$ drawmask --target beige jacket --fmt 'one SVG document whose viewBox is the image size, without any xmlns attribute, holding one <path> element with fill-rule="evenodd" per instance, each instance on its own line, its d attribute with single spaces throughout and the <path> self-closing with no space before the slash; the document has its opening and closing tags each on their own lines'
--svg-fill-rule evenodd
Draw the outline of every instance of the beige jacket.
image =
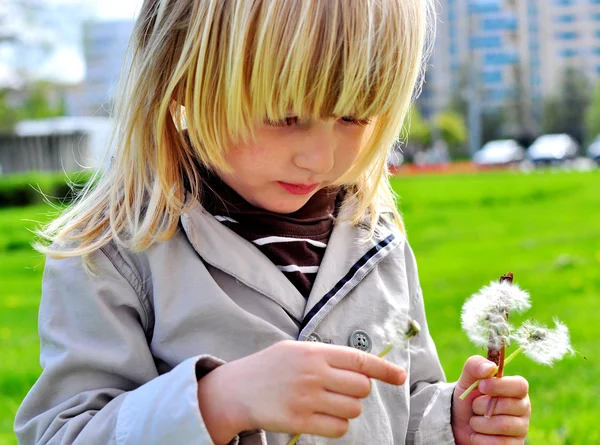
<svg viewBox="0 0 600 445">
<path fill-rule="evenodd" d="M 363 330 L 375 354 L 383 348 L 384 340 L 378 329 L 392 310 L 407 311 L 424 329 L 411 343 L 411 352 L 395 347 L 386 358 L 406 368 L 410 377 L 401 388 L 375 381 L 361 416 L 350 421 L 350 430 L 343 438 L 334 440 L 304 434 L 298 444 L 446 445 L 454 443 L 450 423 L 450 410 L 453 385 L 446 383 L 426 321 L 414 256 L 406 240 L 385 217 L 380 220 L 375 237 L 365 243 L 365 229 L 343 222 L 343 214 L 336 223 L 308 302 L 287 279 L 257 248 L 225 227 L 189 196 L 196 205 L 181 217 L 181 228 L 169 241 L 158 243 L 143 253 L 124 252 L 111 243 L 93 255 L 102 273 L 96 278 L 84 274 L 80 259 L 46 260 L 39 317 L 42 374 L 19 408 L 14 428 L 21 444 L 108 444 L 131 445 L 212 444 L 197 404 L 197 377 L 224 363 L 249 355 L 282 340 L 317 338 L 340 345 L 348 345 L 352 332 Z M 285 445 L 291 436 L 261 431 L 243 432 L 231 443 L 245 445 Z"/>
</svg>

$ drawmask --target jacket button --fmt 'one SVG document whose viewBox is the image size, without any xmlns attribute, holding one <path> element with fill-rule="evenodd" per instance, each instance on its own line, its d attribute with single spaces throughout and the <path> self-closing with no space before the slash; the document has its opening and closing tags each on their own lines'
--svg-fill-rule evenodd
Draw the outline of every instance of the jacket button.
<svg viewBox="0 0 600 445">
<path fill-rule="evenodd" d="M 353 347 L 366 352 L 370 352 L 372 347 L 372 342 L 370 337 L 365 331 L 361 330 L 356 330 L 349 336 L 348 342 L 349 346 Z"/>
<path fill-rule="evenodd" d="M 308 337 L 306 341 L 317 342 L 322 342 L 322 340 L 320 336 L 316 333 L 312 332 Z"/>
</svg>

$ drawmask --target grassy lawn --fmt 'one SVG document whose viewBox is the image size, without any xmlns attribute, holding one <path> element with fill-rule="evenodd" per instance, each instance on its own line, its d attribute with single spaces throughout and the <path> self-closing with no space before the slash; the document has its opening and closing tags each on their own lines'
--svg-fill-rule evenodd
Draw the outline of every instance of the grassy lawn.
<svg viewBox="0 0 600 445">
<path fill-rule="evenodd" d="M 600 430 L 597 423 L 600 416 L 600 341 L 600 171 L 586 173 L 558 173 L 548 172 L 525 175 L 513 173 L 492 173 L 473 175 L 397 177 L 393 185 L 401 197 L 401 208 L 407 224 L 410 240 L 418 259 L 430 326 L 448 378 L 455 381 L 467 356 L 484 352 L 472 346 L 460 329 L 459 314 L 464 299 L 490 281 L 509 271 L 514 273 L 516 282 L 531 292 L 533 307 L 526 315 L 548 324 L 556 316 L 570 326 L 573 346 L 582 354 L 567 359 L 551 368 L 535 365 L 522 356 L 508 366 L 506 374 L 524 374 L 529 380 L 534 411 L 528 443 L 536 445 L 572 444 L 600 445 Z M 39 373 L 36 321 L 44 259 L 27 247 L 32 235 L 24 229 L 34 225 L 22 219 L 45 220 L 46 206 L 0 210 L 0 444 L 13 444 L 12 423 L 17 407 Z"/>
</svg>

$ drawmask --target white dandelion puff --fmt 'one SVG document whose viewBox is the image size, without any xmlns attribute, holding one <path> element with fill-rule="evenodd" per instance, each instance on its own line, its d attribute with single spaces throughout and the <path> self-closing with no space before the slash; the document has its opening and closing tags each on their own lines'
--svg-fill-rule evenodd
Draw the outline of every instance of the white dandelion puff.
<svg viewBox="0 0 600 445">
<path fill-rule="evenodd" d="M 512 328 L 506 318 L 511 311 L 522 312 L 530 308 L 529 294 L 518 286 L 507 281 L 498 282 L 494 281 L 481 289 L 467 300 L 463 306 L 462 311 L 461 324 L 469 339 L 476 345 L 498 350 L 504 342 L 508 342 Z"/>
<path fill-rule="evenodd" d="M 385 356 L 391 349 L 393 347 L 398 345 L 407 344 L 409 339 L 415 336 L 421 331 L 421 327 L 418 322 L 410 317 L 405 313 L 398 311 L 394 311 L 385 322 L 383 327 L 379 328 L 379 335 L 384 338 L 385 349 L 378 355 L 381 357 Z"/>
<path fill-rule="evenodd" d="M 568 353 L 575 353 L 570 343 L 568 327 L 558 320 L 554 318 L 555 328 L 551 329 L 533 320 L 528 320 L 514 333 L 512 337 L 522 350 L 524 354 L 534 361 L 543 364 L 552 365 L 552 363 L 561 359 Z"/>
</svg>

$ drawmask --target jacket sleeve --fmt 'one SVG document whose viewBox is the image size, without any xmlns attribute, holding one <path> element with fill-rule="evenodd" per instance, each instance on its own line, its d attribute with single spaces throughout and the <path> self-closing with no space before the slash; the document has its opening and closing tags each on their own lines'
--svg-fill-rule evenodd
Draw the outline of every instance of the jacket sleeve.
<svg viewBox="0 0 600 445">
<path fill-rule="evenodd" d="M 39 314 L 39 327 L 42 374 L 21 405 L 15 420 L 15 431 L 20 444 L 103 444 L 169 444 L 176 443 L 213 444 L 202 420 L 197 401 L 197 374 L 205 374 L 224 362 L 209 356 L 191 357 L 163 375 L 159 374 L 149 347 L 144 327 L 148 324 L 149 312 L 143 301 L 147 297 L 136 290 L 128 273 L 123 274 L 123 265 L 99 249 L 92 257 L 99 272 L 93 277 L 83 269 L 81 258 L 47 259 L 42 282 L 42 297 Z"/>
<path fill-rule="evenodd" d="M 406 268 L 410 298 L 410 313 L 418 322 L 422 329 L 419 335 L 410 341 L 410 414 L 407 439 L 407 445 L 446 445 L 455 444 L 451 426 L 451 404 L 455 384 L 445 383 L 445 376 L 439 360 L 435 345 L 428 329 L 425 313 L 422 291 L 419 283 L 417 266 L 411 247 L 406 243 L 405 248 Z"/>
</svg>

